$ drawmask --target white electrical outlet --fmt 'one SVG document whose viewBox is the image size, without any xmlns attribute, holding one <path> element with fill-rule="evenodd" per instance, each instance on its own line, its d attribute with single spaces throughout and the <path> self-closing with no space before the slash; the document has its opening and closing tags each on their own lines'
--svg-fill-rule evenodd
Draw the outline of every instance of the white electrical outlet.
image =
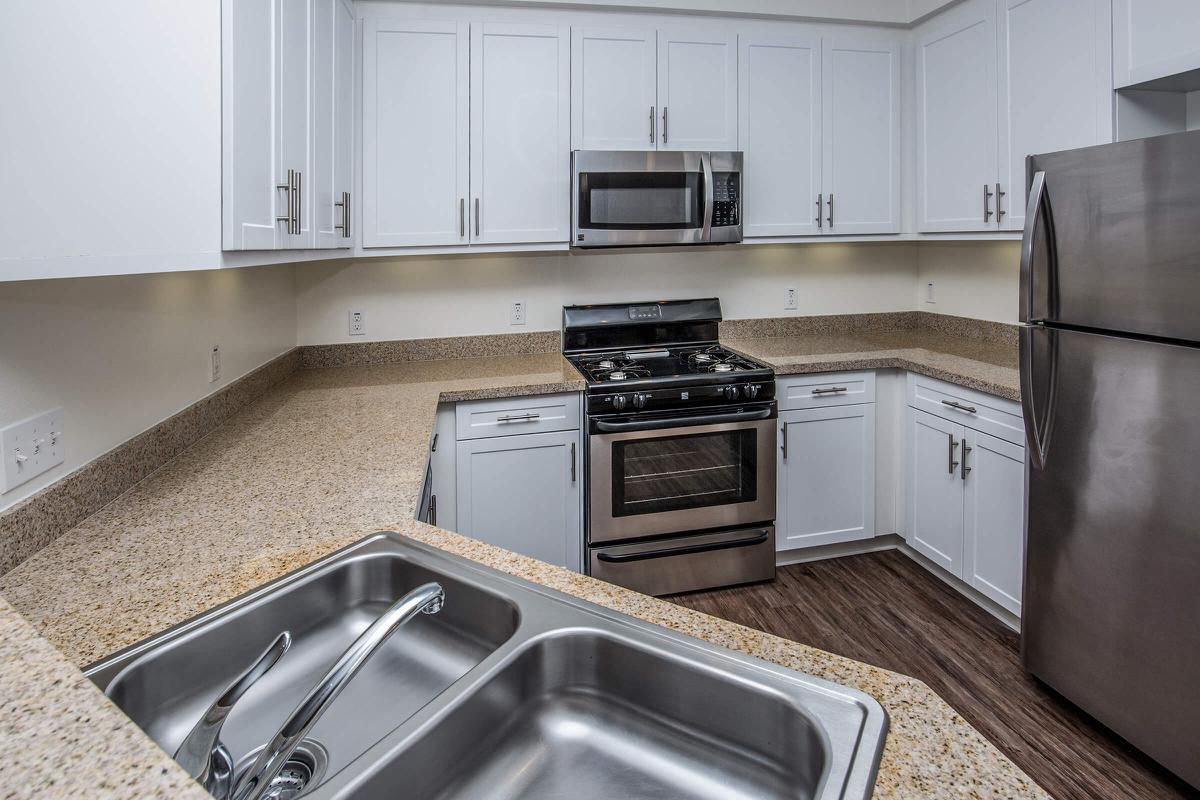
<svg viewBox="0 0 1200 800">
<path fill-rule="evenodd" d="M 935 296 L 935 285 L 933 281 L 929 281 L 926 283 L 925 298 L 925 303 L 936 303 Z"/>
<path fill-rule="evenodd" d="M 219 345 L 213 344 L 210 350 L 209 383 L 220 381 L 221 367 Z"/>
<path fill-rule="evenodd" d="M 511 304 L 510 311 L 510 325 L 524 325 L 526 322 L 526 304 L 522 301 L 515 301 Z"/>
<path fill-rule="evenodd" d="M 366 334 L 365 313 L 361 311 L 349 311 L 349 335 L 354 336 L 361 336 Z"/>
<path fill-rule="evenodd" d="M 796 288 L 786 288 L 785 301 L 784 310 L 796 310 L 798 307 L 798 292 Z"/>
<path fill-rule="evenodd" d="M 0 457 L 2 461 L 0 493 L 7 492 L 14 488 L 62 463 L 65 457 L 65 446 L 63 430 L 63 409 L 57 408 L 12 424 L 0 431 Z"/>
</svg>

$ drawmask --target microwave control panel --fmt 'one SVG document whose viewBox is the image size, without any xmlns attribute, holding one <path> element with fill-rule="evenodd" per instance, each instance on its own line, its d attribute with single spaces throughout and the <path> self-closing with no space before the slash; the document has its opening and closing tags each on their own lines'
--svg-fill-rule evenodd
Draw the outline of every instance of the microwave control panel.
<svg viewBox="0 0 1200 800">
<path fill-rule="evenodd" d="M 733 172 L 715 172 L 713 176 L 714 189 L 713 196 L 714 200 L 712 222 L 712 226 L 735 226 L 740 224 L 739 215 L 740 204 L 739 199 L 739 173 Z"/>
</svg>

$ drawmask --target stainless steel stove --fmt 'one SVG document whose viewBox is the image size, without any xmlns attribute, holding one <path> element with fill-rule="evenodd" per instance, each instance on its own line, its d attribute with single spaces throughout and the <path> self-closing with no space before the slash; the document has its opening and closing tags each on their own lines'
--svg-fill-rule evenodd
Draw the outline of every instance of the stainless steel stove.
<svg viewBox="0 0 1200 800">
<path fill-rule="evenodd" d="M 588 491 L 586 501 L 587 570 L 591 575 L 652 594 L 665 594 L 768 579 L 774 577 L 774 525 L 776 484 L 774 371 L 768 366 L 722 347 L 717 341 L 721 310 L 717 298 L 563 308 L 563 351 L 589 382 L 586 395 Z"/>
</svg>

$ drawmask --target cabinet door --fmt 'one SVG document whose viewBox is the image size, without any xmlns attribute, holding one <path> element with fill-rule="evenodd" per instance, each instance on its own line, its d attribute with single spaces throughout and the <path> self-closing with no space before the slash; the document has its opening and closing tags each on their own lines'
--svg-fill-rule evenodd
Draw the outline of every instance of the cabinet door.
<svg viewBox="0 0 1200 800">
<path fill-rule="evenodd" d="M 1193 0 L 1112 0 L 1113 24 L 1114 75 L 1116 89 L 1200 68 L 1200 4 Z"/>
<path fill-rule="evenodd" d="M 907 527 L 906 538 L 910 546 L 956 577 L 961 577 L 963 546 L 963 526 L 964 498 L 960 474 L 962 447 L 965 429 L 961 426 L 910 407 L 907 411 L 908 418 L 907 453 Z"/>
<path fill-rule="evenodd" d="M 564 27 L 483 23 L 472 27 L 471 58 L 471 241 L 477 243 L 567 242 L 570 234 L 570 32 Z"/>
<path fill-rule="evenodd" d="M 467 207 L 469 164 L 469 29 L 466 23 L 366 19 L 363 24 L 362 243 L 364 247 L 452 245 L 467 243 Z"/>
<path fill-rule="evenodd" d="M 459 532 L 498 546 L 554 564 L 579 571 L 582 548 L 580 496 L 579 432 L 569 431 L 460 441 L 457 446 L 457 528 Z"/>
<path fill-rule="evenodd" d="M 273 2 L 240 2 L 225 0 L 222 10 L 222 243 L 224 250 L 255 250 L 274 249 L 283 233 L 282 223 L 277 223 L 278 205 L 284 193 L 276 189 L 276 143 L 273 124 L 275 63 L 273 43 L 275 19 Z"/>
<path fill-rule="evenodd" d="M 299 218 L 299 233 L 290 233 L 280 224 L 279 249 L 303 249 L 313 247 L 313 177 L 310 168 L 312 161 L 312 131 L 313 25 L 314 4 L 310 0 L 277 0 L 275 100 L 277 149 L 275 184 L 287 185 L 289 169 L 298 174 L 298 207 L 295 212 Z M 278 216 L 287 216 L 287 192 L 280 190 L 276 192 Z"/>
<path fill-rule="evenodd" d="M 822 214 L 816 205 L 821 188 L 821 41 L 815 37 L 793 37 L 785 38 L 748 35 L 739 38 L 738 96 L 739 100 L 738 139 L 744 151 L 745 186 L 744 199 L 744 236 L 758 237 L 811 235 L 819 232 L 817 220 Z"/>
<path fill-rule="evenodd" d="M 1001 0 L 999 23 L 999 126 L 1000 184 L 1006 196 L 999 199 L 1000 228 L 1023 230 L 1027 190 L 1024 158 L 1029 155 L 1083 147 L 1112 141 L 1111 12 L 1107 0 Z"/>
<path fill-rule="evenodd" d="M 1024 559 L 1024 487 L 1025 469 L 1023 448 L 994 437 L 967 429 L 964 455 L 967 471 L 963 480 L 965 496 L 963 580 L 1014 614 L 1020 614 Z"/>
<path fill-rule="evenodd" d="M 313 181 L 316 248 L 343 248 L 351 246 L 351 226 L 344 224 L 343 194 L 352 191 L 353 80 L 354 16 L 346 0 L 314 0 L 315 10 L 314 22 L 313 129 Z"/>
<path fill-rule="evenodd" d="M 660 31 L 658 37 L 658 98 L 660 106 L 660 149 L 704 151 L 730 151 L 738 149 L 737 44 L 736 35 L 692 34 L 686 31 Z"/>
<path fill-rule="evenodd" d="M 921 232 L 991 230 L 997 228 L 994 193 L 998 162 L 995 0 L 968 0 L 918 28 L 915 43 L 917 154 L 917 226 Z"/>
<path fill-rule="evenodd" d="M 629 150 L 655 149 L 657 142 L 656 31 L 643 29 L 574 28 L 572 32 L 571 69 L 572 149 Z"/>
<path fill-rule="evenodd" d="M 869 538 L 875 534 L 874 516 L 875 410 L 874 403 L 783 412 L 779 415 L 786 448 L 780 450 L 777 525 L 777 546 L 779 550 L 830 544 Z"/>
<path fill-rule="evenodd" d="M 900 46 L 898 41 L 838 36 L 824 39 L 822 64 L 823 80 L 824 142 L 823 182 L 826 205 L 825 233 L 833 234 L 867 234 L 900 232 L 901 182 Z"/>
</svg>

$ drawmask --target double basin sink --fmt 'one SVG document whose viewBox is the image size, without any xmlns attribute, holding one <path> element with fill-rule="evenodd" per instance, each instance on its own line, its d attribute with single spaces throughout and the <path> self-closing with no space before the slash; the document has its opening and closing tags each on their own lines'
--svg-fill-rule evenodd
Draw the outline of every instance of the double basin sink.
<svg viewBox="0 0 1200 800">
<path fill-rule="evenodd" d="M 888 722 L 881 706 L 864 693 L 766 663 L 524 581 L 394 534 L 378 534 L 92 666 L 88 676 L 168 753 L 173 753 L 218 694 L 283 630 L 290 630 L 294 643 L 277 665 L 246 692 L 225 722 L 222 738 L 236 764 L 244 769 L 331 664 L 393 602 L 418 585 L 436 580 L 445 590 L 445 605 L 437 615 L 419 615 L 397 630 L 348 685 L 298 749 L 306 799 L 441 800 L 456 798 L 675 799 L 865 798 L 871 795 Z"/>
</svg>

